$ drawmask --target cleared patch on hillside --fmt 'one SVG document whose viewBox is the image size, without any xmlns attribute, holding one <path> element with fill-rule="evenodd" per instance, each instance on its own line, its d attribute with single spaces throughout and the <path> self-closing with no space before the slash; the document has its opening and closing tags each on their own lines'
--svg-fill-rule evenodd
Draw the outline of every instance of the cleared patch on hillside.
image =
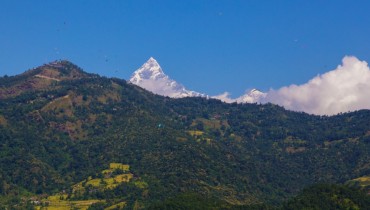
<svg viewBox="0 0 370 210">
<path fill-rule="evenodd" d="M 125 171 L 129 171 L 130 166 L 126 164 L 116 163 L 110 163 L 109 167 L 111 170 L 114 169 L 119 169 Z"/>
<path fill-rule="evenodd" d="M 206 142 L 207 144 L 211 144 L 213 140 L 217 139 L 221 139 L 228 140 L 233 139 L 238 141 L 242 140 L 240 139 L 241 138 L 230 132 L 230 126 L 227 121 L 228 120 L 224 120 L 219 116 L 217 115 L 209 119 L 201 118 L 197 118 L 193 120 L 189 128 L 190 128 L 186 133 L 193 137 L 198 142 Z"/>
<path fill-rule="evenodd" d="M 37 75 L 40 75 L 46 78 L 50 78 L 56 80 L 70 80 L 83 78 L 88 77 L 88 75 L 80 70 L 78 67 L 67 61 L 56 61 L 44 65 L 40 67 L 39 67 L 42 71 Z"/>
<path fill-rule="evenodd" d="M 83 129 L 83 120 L 73 120 L 74 113 L 75 111 L 74 107 L 77 102 L 82 102 L 82 97 L 75 97 L 73 93 L 69 93 L 71 94 L 61 97 L 57 98 L 53 100 L 46 105 L 41 109 L 41 112 L 47 113 L 55 115 L 59 118 L 63 118 L 67 117 L 72 119 L 63 123 L 54 122 L 50 122 L 50 127 L 60 131 L 66 132 L 70 138 L 74 140 L 83 139 L 87 137 L 87 133 L 86 129 Z"/>
<path fill-rule="evenodd" d="M 351 187 L 360 187 L 360 188 L 365 190 L 370 196 L 370 175 L 366 175 L 368 176 L 364 176 L 347 181 L 346 184 L 347 185 Z"/>
<path fill-rule="evenodd" d="M 304 152 L 306 149 L 306 147 L 287 147 L 285 151 L 288 153 L 291 153 L 289 154 Z"/>
<path fill-rule="evenodd" d="M 9 87 L 0 87 L 0 99 L 3 98 L 15 97 L 23 93 L 28 91 L 38 89 L 36 90 L 41 90 L 45 89 L 50 86 L 52 82 L 51 80 L 47 80 L 42 78 L 35 77 L 33 78 L 25 79 L 25 80 L 18 82 L 13 85 Z"/>
<path fill-rule="evenodd" d="M 361 177 L 354 179 L 348 182 L 350 182 L 357 183 L 359 186 L 364 187 L 370 187 L 370 176 L 365 176 Z"/>
<path fill-rule="evenodd" d="M 93 187 L 101 190 L 108 189 L 113 189 L 123 182 L 128 182 L 133 178 L 133 174 L 129 173 L 127 174 L 120 174 L 112 177 L 98 178 L 92 179 L 91 177 L 87 180 L 79 183 L 73 186 L 73 193 L 80 194 L 84 193 L 85 191 L 85 187 Z"/>
<path fill-rule="evenodd" d="M 104 91 L 104 93 L 97 97 L 98 101 L 104 104 L 106 104 L 110 101 L 115 102 L 117 102 L 122 99 L 121 98 L 120 94 L 116 93 L 118 92 L 112 91 Z"/>
<path fill-rule="evenodd" d="M 184 137 L 176 137 L 176 140 L 179 142 L 186 142 L 188 139 Z"/>
<path fill-rule="evenodd" d="M 76 184 L 71 188 L 74 190 L 72 190 L 74 194 L 82 194 L 84 193 L 86 189 L 84 188 L 89 187 L 93 187 L 98 190 L 111 189 L 113 189 L 123 182 L 129 182 L 133 178 L 133 174 L 129 172 L 129 165 L 125 164 L 117 163 L 110 163 L 109 169 L 103 170 L 101 173 L 101 177 L 97 178 L 93 178 L 91 177 Z"/>
<path fill-rule="evenodd" d="M 0 115 L 0 125 L 6 126 L 7 125 L 7 121 L 3 115 Z"/>
<path fill-rule="evenodd" d="M 65 95 L 65 96 L 58 98 L 55 99 L 41 109 L 41 111 L 46 112 L 51 112 L 57 116 L 57 117 L 61 117 L 66 116 L 71 117 L 73 114 L 73 107 L 71 98 L 69 95 Z"/>
<path fill-rule="evenodd" d="M 338 144 L 342 143 L 345 141 L 342 139 L 340 140 L 336 140 L 328 141 L 324 141 L 324 146 L 327 147 Z"/>
<path fill-rule="evenodd" d="M 336 140 L 324 141 L 324 145 L 326 149 L 330 147 L 335 146 L 339 144 L 348 143 L 348 142 L 351 143 L 355 144 L 359 143 L 360 138 L 358 137 L 354 137 L 356 138 L 352 138 L 340 139 Z"/>
<path fill-rule="evenodd" d="M 217 129 L 226 128 L 230 127 L 227 121 L 226 120 L 214 119 L 197 118 L 192 122 L 191 127 L 198 127 L 199 125 L 203 125 L 203 128 L 206 129 Z"/>
<path fill-rule="evenodd" d="M 45 209 L 50 210 L 68 210 L 72 209 L 87 210 L 92 204 L 100 202 L 105 202 L 105 200 L 78 200 L 74 201 L 66 200 L 62 200 L 60 199 L 64 196 L 62 195 L 58 195 L 54 196 L 50 196 L 45 199 L 35 202 L 35 204 L 42 204 L 40 205 L 36 205 L 36 210 L 41 210 Z"/>
<path fill-rule="evenodd" d="M 9 79 L 11 81 L 1 87 L 0 88 L 0 99 L 3 98 L 15 97 L 25 92 L 36 90 L 42 90 L 57 89 L 58 87 L 54 85 L 64 80 L 71 80 L 85 78 L 89 77 L 90 75 L 85 73 L 78 67 L 67 61 L 56 61 L 48 64 L 43 65 L 39 67 L 31 69 L 21 74 L 16 76 Z"/>
<path fill-rule="evenodd" d="M 308 143 L 307 142 L 298 138 L 292 136 L 288 136 L 284 139 L 284 143 L 287 144 L 296 144 L 300 145 Z"/>
<path fill-rule="evenodd" d="M 192 136 L 201 136 L 205 133 L 203 131 L 191 130 L 190 131 L 186 131 Z"/>
<path fill-rule="evenodd" d="M 59 82 L 61 80 L 60 77 L 60 72 L 55 69 L 53 69 L 49 67 L 44 67 L 46 68 L 43 68 L 41 72 L 39 72 L 41 73 L 34 76 L 40 78 L 42 78 L 43 79 L 57 81 Z"/>
<path fill-rule="evenodd" d="M 370 130 L 366 132 L 365 136 L 370 136 Z"/>
<path fill-rule="evenodd" d="M 98 120 L 102 120 L 108 122 L 112 121 L 113 117 L 113 115 L 105 113 L 101 114 L 89 114 L 88 119 L 87 117 L 88 122 L 93 123 L 94 123 Z"/>
<path fill-rule="evenodd" d="M 68 132 L 69 135 L 71 139 L 75 140 L 79 140 L 84 139 L 87 137 L 87 131 L 82 128 L 83 122 L 80 120 L 75 121 L 77 122 L 73 122 L 67 121 L 65 125 L 65 131 Z"/>
</svg>

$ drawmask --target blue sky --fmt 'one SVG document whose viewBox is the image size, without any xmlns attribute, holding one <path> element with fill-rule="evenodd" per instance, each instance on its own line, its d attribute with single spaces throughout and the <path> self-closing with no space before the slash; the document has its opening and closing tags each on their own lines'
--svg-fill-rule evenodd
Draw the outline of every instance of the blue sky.
<svg viewBox="0 0 370 210">
<path fill-rule="evenodd" d="M 56 1 L 36 0 L 30 1 L 2 0 L 0 6 L 0 75 L 16 75 L 28 69 L 58 59 L 68 59 L 81 67 L 86 71 L 106 76 L 126 79 L 151 56 L 157 59 L 166 74 L 185 85 L 189 89 L 213 95 L 228 91 L 234 96 L 242 94 L 246 89 L 257 88 L 265 91 L 271 88 L 275 89 L 292 84 L 302 84 L 319 74 L 335 69 L 345 55 L 352 55 L 361 60 L 370 61 L 370 1 L 318 0 L 305 1 L 301 0 L 253 0 L 233 1 L 229 0 L 193 1 L 153 1 L 112 1 L 74 0 Z"/>
</svg>

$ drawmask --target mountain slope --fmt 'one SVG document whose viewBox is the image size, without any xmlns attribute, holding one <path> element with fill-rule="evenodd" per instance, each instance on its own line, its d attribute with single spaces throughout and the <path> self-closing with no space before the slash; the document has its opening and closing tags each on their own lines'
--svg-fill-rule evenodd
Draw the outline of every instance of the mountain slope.
<svg viewBox="0 0 370 210">
<path fill-rule="evenodd" d="M 44 89 L 56 82 L 70 80 L 85 78 L 91 76 L 75 65 L 67 61 L 63 60 L 49 63 L 32 69 L 27 71 L 22 74 L 15 76 L 3 78 L 0 79 L 0 99 L 20 95 L 25 91 L 38 90 Z"/>
<path fill-rule="evenodd" d="M 171 79 L 166 75 L 165 75 L 157 61 L 151 57 L 147 62 L 142 65 L 139 69 L 134 72 L 129 81 L 133 84 L 137 85 L 156 94 L 164 96 L 168 96 L 173 98 L 188 97 L 205 97 L 205 95 L 192 91 L 187 90 L 184 86 Z"/>
<path fill-rule="evenodd" d="M 8 95 L 0 100 L 0 194 L 4 196 L 17 196 L 22 190 L 35 195 L 50 194 L 64 190 L 69 193 L 72 186 L 97 174 L 113 162 L 130 165 L 130 171 L 135 179 L 147 183 L 147 187 L 143 189 L 123 183 L 117 197 L 140 203 L 145 206 L 178 194 L 190 192 L 217 198 L 229 204 L 236 205 L 265 202 L 276 204 L 296 194 L 306 186 L 319 182 L 341 182 L 370 174 L 370 111 L 361 111 L 329 117 L 322 117 L 288 111 L 276 105 L 236 104 L 226 104 L 214 99 L 198 98 L 185 98 L 173 99 L 156 95 L 122 80 L 100 77 L 96 75 L 83 74 L 75 78 L 56 81 L 47 85 Z M 31 81 L 38 72 L 23 76 L 21 80 L 10 78 L 0 78 L 6 84 L 5 88 L 14 87 L 21 81 Z M 102 194 L 87 191 L 86 198 L 115 199 L 113 190 Z M 64 63 L 55 71 L 67 73 L 71 63 Z"/>
</svg>

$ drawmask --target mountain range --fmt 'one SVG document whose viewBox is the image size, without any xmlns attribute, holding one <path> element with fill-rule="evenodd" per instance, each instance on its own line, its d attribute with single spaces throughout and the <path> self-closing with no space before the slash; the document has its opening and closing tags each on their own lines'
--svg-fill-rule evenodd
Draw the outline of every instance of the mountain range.
<svg viewBox="0 0 370 210">
<path fill-rule="evenodd" d="M 173 98 L 160 96 L 122 79 L 104 77 L 86 72 L 71 62 L 62 60 L 46 64 L 29 70 L 19 75 L 0 77 L 0 209 L 40 209 L 47 206 L 51 209 L 64 205 L 68 209 L 78 208 L 87 209 L 174 209 L 178 205 L 194 209 L 280 209 L 288 202 L 286 209 L 294 209 L 297 205 L 304 209 L 314 202 L 320 206 L 321 197 L 344 209 L 365 209 L 370 200 L 368 195 L 370 175 L 370 111 L 364 110 L 331 116 L 319 116 L 290 111 L 273 104 L 225 103 L 208 97 L 183 97 Z M 346 187 L 332 187 L 328 185 L 305 189 L 318 183 L 345 184 Z M 151 64 L 161 75 L 160 69 L 151 58 Z M 146 75 L 144 69 L 138 80 Z M 183 93 L 188 93 L 184 87 Z"/>
<path fill-rule="evenodd" d="M 167 75 L 163 71 L 158 62 L 152 57 L 148 61 L 143 64 L 139 69 L 134 72 L 129 80 L 131 83 L 139 86 L 154 93 L 159 95 L 166 96 L 174 98 L 191 97 L 198 97 L 215 98 L 227 103 L 237 102 L 240 103 L 256 103 L 261 101 L 267 94 L 255 89 L 246 92 L 246 94 L 234 99 L 229 98 L 227 93 L 215 96 L 211 96 L 201 93 L 195 91 L 187 90 L 183 85 L 172 79 Z"/>
<path fill-rule="evenodd" d="M 342 61 L 342 65 L 338 65 L 336 69 L 327 72 L 321 75 L 318 75 L 305 83 L 298 85 L 294 84 L 276 89 L 271 89 L 266 92 L 262 92 L 256 89 L 247 90 L 244 95 L 236 98 L 231 98 L 229 92 L 214 96 L 210 96 L 193 91 L 189 91 L 182 85 L 165 75 L 156 60 L 152 58 L 147 61 L 140 69 L 135 72 L 130 80 L 132 83 L 142 87 L 152 92 L 160 95 L 178 98 L 181 97 L 198 97 L 215 98 L 227 103 L 271 103 L 283 106 L 287 109 L 295 111 L 301 111 L 312 114 L 321 115 L 334 115 L 339 113 L 364 109 L 370 109 L 370 104 L 367 99 L 370 97 L 370 69 L 366 61 L 362 61 L 352 56 L 345 56 Z"/>
</svg>

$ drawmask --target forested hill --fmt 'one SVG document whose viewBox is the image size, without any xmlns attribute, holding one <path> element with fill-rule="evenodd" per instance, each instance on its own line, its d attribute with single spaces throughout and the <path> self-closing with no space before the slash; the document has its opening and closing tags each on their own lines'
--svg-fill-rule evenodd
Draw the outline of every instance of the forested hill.
<svg viewBox="0 0 370 210">
<path fill-rule="evenodd" d="M 328 117 L 288 111 L 276 105 L 238 104 L 226 104 L 214 99 L 196 98 L 174 99 L 158 96 L 120 79 L 103 77 L 87 73 L 68 61 L 57 61 L 28 71 L 20 75 L 0 77 L 0 192 L 3 202 L 12 202 L 7 198 L 44 196 L 64 192 L 72 199 L 123 200 L 128 205 L 144 208 L 172 197 L 186 193 L 193 193 L 214 198 L 228 205 L 241 205 L 263 203 L 275 205 L 299 193 L 304 187 L 317 183 L 339 183 L 370 174 L 370 111 L 365 110 Z M 84 195 L 72 195 L 75 191 L 70 188 L 89 177 L 99 177 L 99 173 L 108 167 L 110 163 L 128 164 L 134 181 L 120 183 L 121 191 L 107 188 L 103 191 L 96 190 L 84 190 Z"/>
</svg>

